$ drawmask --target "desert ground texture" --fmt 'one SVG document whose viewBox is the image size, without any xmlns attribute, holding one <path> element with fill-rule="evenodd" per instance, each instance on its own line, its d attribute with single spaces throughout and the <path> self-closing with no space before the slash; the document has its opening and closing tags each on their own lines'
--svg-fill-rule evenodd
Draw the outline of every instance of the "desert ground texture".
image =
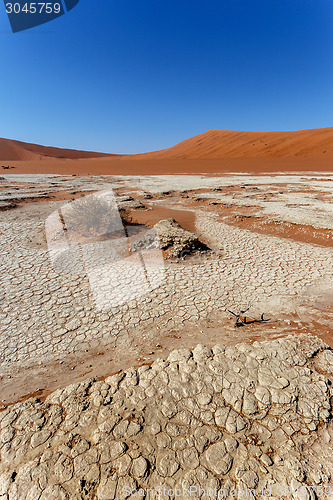
<svg viewBox="0 0 333 500">
<path fill-rule="evenodd" d="M 329 498 L 331 472 L 331 382 L 333 374 L 332 335 L 332 199 L 333 177 L 330 173 L 257 174 L 131 176 L 2 175 L 1 184 L 1 376 L 1 493 L 4 498 L 124 498 L 127 486 L 133 498 L 150 488 L 165 486 L 170 490 L 191 487 L 196 498 L 203 496 L 194 489 L 213 490 L 215 497 L 247 493 L 258 499 L 258 491 L 268 487 L 274 498 L 314 498 L 319 490 Z M 108 239 L 80 240 L 75 246 L 82 250 L 80 267 L 67 252 L 55 262 L 49 228 L 55 214 L 65 213 L 65 207 L 111 191 L 118 208 L 125 209 L 133 227 L 148 231 L 161 226 L 160 239 L 169 241 L 159 261 L 159 278 L 149 289 L 126 266 L 122 268 L 123 278 L 133 293 L 116 303 L 110 299 L 114 285 L 105 278 L 110 272 L 106 258 Z M 244 326 L 236 327 L 233 313 L 248 309 Z M 202 246 L 185 246 L 187 235 Z"/>
<path fill-rule="evenodd" d="M 2 139 L 0 145 L 5 154 L 0 176 L 0 388 L 0 499 L 13 500 L 157 498 L 244 498 L 301 499 L 332 498 L 333 269 L 333 177 L 329 164 L 332 128 L 284 136 L 212 131 L 160 152 L 147 154 L 147 160 L 44 148 Z M 163 176 L 160 172 L 167 165 L 174 165 Z M 225 140 L 224 150 L 220 152 L 221 133 Z M 281 169 L 289 161 L 296 169 Z M 237 147 L 245 159 L 235 157 Z M 143 168 L 132 175 L 139 163 Z M 187 161 L 196 167 L 189 171 Z"/>
</svg>

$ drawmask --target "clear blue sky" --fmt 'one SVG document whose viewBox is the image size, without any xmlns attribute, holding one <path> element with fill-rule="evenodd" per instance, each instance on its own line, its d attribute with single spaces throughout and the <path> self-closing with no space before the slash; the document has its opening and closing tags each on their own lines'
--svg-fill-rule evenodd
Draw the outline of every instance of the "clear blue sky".
<svg viewBox="0 0 333 500">
<path fill-rule="evenodd" d="M 193 135 L 212 129 L 249 130 L 257 131 L 288 130 L 333 126 L 333 1 L 327 0 L 80 0 L 79 4 L 69 13 L 45 25 L 20 33 L 12 34 L 4 7 L 0 2 L 0 137 L 4 137 L 55 146 L 96 150 L 117 153 L 133 153 L 165 148 Z"/>
</svg>

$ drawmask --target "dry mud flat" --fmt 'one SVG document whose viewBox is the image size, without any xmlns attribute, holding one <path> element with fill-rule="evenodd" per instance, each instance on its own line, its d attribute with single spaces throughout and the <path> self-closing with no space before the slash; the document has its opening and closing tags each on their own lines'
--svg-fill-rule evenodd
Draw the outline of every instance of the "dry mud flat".
<svg viewBox="0 0 333 500">
<path fill-rule="evenodd" d="M 292 224 L 297 227 L 297 222 L 321 229 L 331 238 L 332 175 L 276 175 L 272 176 L 230 175 L 223 176 L 77 177 L 4 175 L 1 184 L 1 202 L 16 204 L 16 208 L 0 212 L 1 252 L 1 314 L 1 399 L 4 406 L 32 394 L 41 396 L 68 383 L 81 380 L 88 376 L 104 377 L 125 367 L 150 362 L 180 346 L 191 348 L 202 341 L 211 345 L 222 341 L 226 344 L 272 338 L 296 332 L 315 332 L 332 346 L 332 308 L 333 258 L 332 247 L 262 234 L 231 225 L 219 211 L 226 198 L 232 207 L 246 215 L 256 202 L 257 215 Z M 81 272 L 72 272 L 70 259 L 61 271 L 53 265 L 45 238 L 45 220 L 72 199 L 94 191 L 108 190 L 112 188 L 123 201 L 130 193 L 137 201 L 131 206 L 138 207 L 138 200 L 145 208 L 133 211 L 134 215 L 150 219 L 155 213 L 162 219 L 174 212 L 176 218 L 185 228 L 195 232 L 213 250 L 210 255 L 177 262 L 166 261 L 163 278 L 158 287 L 137 296 L 121 305 L 100 310 L 96 307 L 88 272 L 96 260 L 97 245 L 93 247 L 92 263 L 88 260 Z M 264 312 L 271 321 L 263 324 L 254 323 L 244 328 L 235 329 L 227 309 L 234 310 L 246 306 L 250 301 L 251 309 L 248 314 L 256 320 Z M 102 281 L 103 273 L 97 265 L 96 279 Z M 204 201 L 195 201 L 204 187 Z M 112 287 L 107 284 L 105 296 Z M 301 204 L 299 214 L 295 208 Z M 294 207 L 288 207 L 292 199 Z"/>
<path fill-rule="evenodd" d="M 48 396 L 44 402 L 31 398 L 0 413 L 0 499 L 48 500 L 146 498 L 244 498 L 301 499 L 332 498 L 331 476 L 333 472 L 332 440 L 333 436 L 332 409 L 333 353 L 323 341 L 308 333 L 279 340 L 250 344 L 238 344 L 229 348 L 220 343 L 210 348 L 199 344 L 194 350 L 180 349 L 171 352 L 167 360 L 157 359 L 152 365 L 128 369 L 101 381 L 91 379 L 58 390 Z"/>
<path fill-rule="evenodd" d="M 0 499 L 123 498 L 124 488 L 145 490 L 161 486 L 190 488 L 195 499 L 204 495 L 194 488 L 220 490 L 241 495 L 255 488 L 254 498 L 260 498 L 259 488 L 293 488 L 294 492 L 272 489 L 272 498 L 330 498 L 331 452 L 331 401 L 332 351 L 315 333 L 332 346 L 333 295 L 332 210 L 332 174 L 274 175 L 95 177 L 4 175 L 0 183 L 0 224 L 2 251 L 0 258 L 1 384 L 1 461 Z M 53 263 L 45 237 L 45 223 L 49 216 L 63 210 L 64 203 L 88 193 L 113 189 L 119 201 L 147 226 L 172 215 L 185 229 L 195 232 L 212 253 L 164 262 L 163 278 L 156 287 L 118 306 L 97 307 L 90 270 L 103 289 L 106 267 L 95 266 L 98 249 L 103 258 L 105 240 L 84 248 L 87 261 L 79 273 L 71 260 L 64 259 L 61 270 Z M 244 229 L 224 211 L 229 207 L 235 216 L 253 214 L 265 224 L 273 221 L 307 229 L 304 239 L 294 238 L 295 232 L 287 235 Z M 228 310 L 244 307 L 251 302 L 250 316 L 257 319 L 264 311 L 272 320 L 235 329 Z M 107 299 L 113 290 L 109 283 L 103 297 Z M 42 397 L 42 401 L 27 398 L 31 393 Z M 315 238 L 306 243 L 306 233 Z"/>
</svg>

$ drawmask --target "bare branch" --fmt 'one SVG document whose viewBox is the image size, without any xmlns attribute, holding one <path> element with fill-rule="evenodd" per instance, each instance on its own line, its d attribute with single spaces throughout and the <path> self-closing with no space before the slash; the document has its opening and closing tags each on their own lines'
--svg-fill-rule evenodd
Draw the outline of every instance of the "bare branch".
<svg viewBox="0 0 333 500">
<path fill-rule="evenodd" d="M 256 320 L 255 319 L 248 321 L 246 320 L 248 319 L 245 315 L 245 314 L 251 307 L 251 303 L 249 301 L 247 309 L 242 310 L 244 309 L 239 309 L 236 313 L 228 309 L 225 309 L 230 313 L 236 318 L 235 323 L 235 327 L 245 326 L 251 323 L 255 323 L 262 322 L 270 321 L 270 319 L 264 319 L 264 313 L 262 313 L 260 319 Z M 242 318 L 241 319 L 241 315 L 244 315 Z"/>
</svg>

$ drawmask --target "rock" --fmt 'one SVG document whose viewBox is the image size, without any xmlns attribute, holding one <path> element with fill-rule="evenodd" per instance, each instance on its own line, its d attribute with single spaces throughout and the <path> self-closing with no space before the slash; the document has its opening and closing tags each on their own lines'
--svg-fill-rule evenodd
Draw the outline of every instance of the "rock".
<svg viewBox="0 0 333 500">
<path fill-rule="evenodd" d="M 152 435 L 154 435 L 158 434 L 161 430 L 161 425 L 156 422 L 152 424 L 150 428 L 150 433 L 151 431 Z"/>
<path fill-rule="evenodd" d="M 98 500 L 113 500 L 115 497 L 117 485 L 117 480 L 112 477 L 106 477 L 108 478 L 103 478 L 100 483 L 97 490 L 97 496 Z"/>
<path fill-rule="evenodd" d="M 224 427 L 226 423 L 228 416 L 230 412 L 230 408 L 229 407 L 226 407 L 222 408 L 218 408 L 215 413 L 215 419 L 216 425 L 220 427 Z"/>
<path fill-rule="evenodd" d="M 13 427 L 8 426 L 3 429 L 0 436 L 0 440 L 2 443 L 6 443 L 10 442 L 13 438 L 15 434 L 15 431 Z"/>
<path fill-rule="evenodd" d="M 132 462 L 132 457 L 127 454 L 125 454 L 120 457 L 113 462 L 119 476 L 124 476 L 128 474 L 129 473 Z"/>
<path fill-rule="evenodd" d="M 195 361 L 201 363 L 209 359 L 212 355 L 212 350 L 209 348 L 201 344 L 198 344 L 193 351 L 193 357 Z"/>
<path fill-rule="evenodd" d="M 12 476 L 13 475 L 9 472 L 7 472 L 0 475 L 0 496 L 2 496 L 6 495 L 11 485 L 13 479 Z"/>
<path fill-rule="evenodd" d="M 307 486 L 302 484 L 298 481 L 294 479 L 292 479 L 290 485 L 293 496 L 293 498 L 300 500 L 315 500 L 316 496 L 314 494 Z"/>
<path fill-rule="evenodd" d="M 199 456 L 197 451 L 194 447 L 190 447 L 190 448 L 185 447 L 185 448 L 177 452 L 177 459 L 179 460 L 181 467 L 185 470 L 192 469 L 196 469 L 199 465 Z"/>
<path fill-rule="evenodd" d="M 236 433 L 243 430 L 246 426 L 247 425 L 246 421 L 243 417 L 232 410 L 229 412 L 225 425 L 226 430 L 232 434 Z"/>
<path fill-rule="evenodd" d="M 0 211 L 4 211 L 13 209 L 17 207 L 17 204 L 16 204 L 11 201 L 0 201 Z"/>
<path fill-rule="evenodd" d="M 118 207 L 119 208 L 142 209 L 146 207 L 138 200 L 133 198 L 133 197 L 127 195 L 123 195 L 121 196 L 117 196 L 116 199 Z"/>
<path fill-rule="evenodd" d="M 224 443 L 228 452 L 230 453 L 234 453 L 237 449 L 239 444 L 237 440 L 234 438 L 230 436 L 229 436 L 224 439 Z"/>
<path fill-rule="evenodd" d="M 60 485 L 70 480 L 73 476 L 74 468 L 73 463 L 71 459 L 65 455 L 61 455 L 63 456 L 60 456 L 54 468 L 54 472 L 59 481 Z"/>
<path fill-rule="evenodd" d="M 269 405 L 271 402 L 271 396 L 269 390 L 265 387 L 258 386 L 255 391 L 255 396 L 257 399 L 259 401 L 265 405 Z"/>
<path fill-rule="evenodd" d="M 173 219 L 169 217 L 169 219 L 159 221 L 158 223 L 154 225 L 154 229 L 157 233 L 160 243 L 160 248 L 164 250 L 171 249 L 171 253 L 173 257 L 183 257 L 196 251 L 200 251 L 209 249 L 205 245 L 201 243 L 195 234 L 185 230 Z"/>
<path fill-rule="evenodd" d="M 212 398 L 212 394 L 211 394 L 207 392 L 203 392 L 199 394 L 198 393 L 197 400 L 199 404 L 200 405 L 205 406 L 209 404 L 211 402 Z"/>
</svg>

